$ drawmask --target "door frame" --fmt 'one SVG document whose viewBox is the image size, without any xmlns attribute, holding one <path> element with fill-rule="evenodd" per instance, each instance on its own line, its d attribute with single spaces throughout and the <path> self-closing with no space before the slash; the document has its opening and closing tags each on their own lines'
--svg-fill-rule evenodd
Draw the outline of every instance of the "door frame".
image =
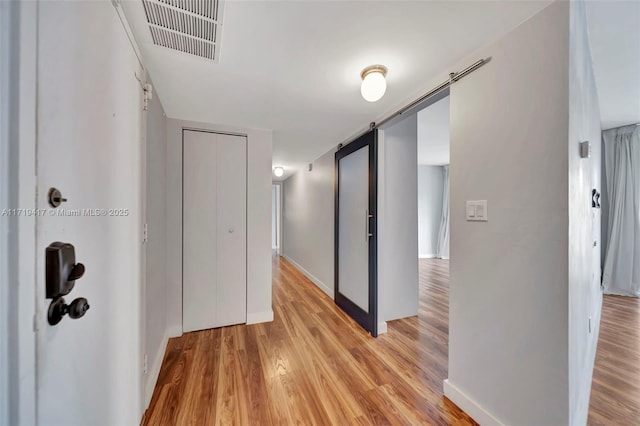
<svg viewBox="0 0 640 426">
<path fill-rule="evenodd" d="M 378 271 L 377 246 L 378 234 L 377 230 L 378 218 L 378 129 L 369 131 L 352 142 L 338 149 L 335 155 L 334 200 L 334 299 L 336 304 L 341 305 L 342 309 L 374 337 L 378 336 Z M 369 228 L 372 235 L 369 239 L 369 310 L 365 312 L 353 302 L 339 293 L 339 192 L 340 160 L 358 150 L 369 146 L 369 194 L 368 211 L 371 216 Z"/>
<path fill-rule="evenodd" d="M 3 47 L 0 51 L 0 82 L 3 91 L 2 102 L 0 149 L 10 157 L 2 156 L 4 162 L 11 158 L 8 167 L 0 167 L 0 200 L 6 208 L 36 209 L 36 150 L 37 12 L 37 2 L 18 1 L 14 2 L 2 2 L 0 17 L 4 25 L 0 25 L 0 41 Z M 35 268 L 36 244 L 36 215 L 16 217 L 1 217 L 2 232 L 8 232 L 11 237 L 11 245 L 3 238 L 0 253 L 0 271 L 2 282 L 7 284 L 0 292 L 1 319 L 6 326 L 0 336 L 1 340 L 8 343 L 12 337 L 13 342 L 0 357 L 0 375 L 7 374 L 8 382 L 1 375 L 0 404 L 0 423 L 7 419 L 8 424 L 36 424 L 36 328 L 39 321 L 36 316 L 36 272 Z M 9 89 L 9 96 L 4 96 L 4 89 Z"/>
<path fill-rule="evenodd" d="M 11 122 L 10 115 L 15 103 L 10 101 L 8 93 L 13 75 L 11 64 L 11 52 L 13 45 L 11 18 L 13 8 L 11 3 L 0 3 L 0 162 L 0 209 L 8 208 L 12 205 L 10 193 L 10 188 L 13 183 L 9 157 L 12 147 L 10 134 Z M 9 286 L 0 286 L 0 312 L 4 313 L 0 321 L 0 424 L 9 424 L 9 409 L 13 402 L 10 396 L 12 389 L 9 380 L 9 374 L 11 368 L 9 359 L 10 347 L 10 335 L 12 331 L 12 313 L 8 313 L 11 300 Z M 7 240 L 11 232 L 12 225 L 10 218 L 3 214 L 0 217 L 0 282 L 8 283 L 12 282 L 9 267 L 11 263 L 11 256 L 9 252 L 9 244 Z"/>
<path fill-rule="evenodd" d="M 245 305 L 248 305 L 248 278 L 249 270 L 248 266 L 249 262 L 248 246 L 249 242 L 248 210 L 249 202 L 248 196 L 249 174 L 249 138 L 248 134 L 235 132 L 182 126 L 180 129 L 180 147 L 181 151 L 180 164 L 181 168 L 180 173 L 181 184 L 180 188 L 181 194 L 180 214 L 181 218 L 180 259 L 180 273 L 181 293 L 180 310 L 181 314 L 180 319 L 182 332 L 184 333 L 184 206 L 184 172 L 185 168 L 184 159 L 184 140 L 185 132 L 189 131 L 222 135 L 244 137 L 246 141 L 245 150 L 245 225 L 246 229 L 245 236 L 245 254 L 246 258 L 245 269 L 245 280 L 246 296 Z M 245 319 L 245 325 L 248 321 L 248 306 L 246 306 Z"/>
<path fill-rule="evenodd" d="M 282 202 L 283 194 L 282 190 L 283 186 L 282 182 L 272 182 L 272 188 L 276 187 L 277 194 L 276 205 L 276 218 L 275 218 L 277 229 L 276 233 L 277 245 L 276 252 L 278 256 L 282 256 L 283 246 L 283 239 L 282 217 L 283 217 L 282 212 L 283 203 Z"/>
</svg>

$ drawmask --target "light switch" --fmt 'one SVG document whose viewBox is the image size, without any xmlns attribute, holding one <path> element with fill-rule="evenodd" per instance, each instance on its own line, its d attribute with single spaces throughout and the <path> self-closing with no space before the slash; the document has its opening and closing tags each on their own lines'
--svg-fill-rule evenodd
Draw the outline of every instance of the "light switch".
<svg viewBox="0 0 640 426">
<path fill-rule="evenodd" d="M 470 204 L 471 203 L 467 202 L 467 218 L 475 218 L 475 206 Z"/>
<path fill-rule="evenodd" d="M 488 221 L 487 208 L 487 200 L 477 200 L 473 201 L 466 201 L 466 219 L 469 221 Z"/>
</svg>

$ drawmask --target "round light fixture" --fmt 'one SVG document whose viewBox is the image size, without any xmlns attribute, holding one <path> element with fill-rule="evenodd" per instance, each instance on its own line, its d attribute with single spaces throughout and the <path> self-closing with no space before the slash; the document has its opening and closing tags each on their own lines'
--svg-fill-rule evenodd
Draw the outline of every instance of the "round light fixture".
<svg viewBox="0 0 640 426">
<path fill-rule="evenodd" d="M 361 73 L 362 82 L 361 87 L 361 93 L 364 99 L 369 102 L 375 102 L 382 98 L 386 90 L 386 82 L 385 78 L 387 71 L 387 67 L 380 65 L 373 65 L 364 69 Z"/>
<path fill-rule="evenodd" d="M 274 175 L 277 177 L 282 177 L 284 175 L 284 171 L 283 167 L 275 167 L 274 170 Z"/>
</svg>

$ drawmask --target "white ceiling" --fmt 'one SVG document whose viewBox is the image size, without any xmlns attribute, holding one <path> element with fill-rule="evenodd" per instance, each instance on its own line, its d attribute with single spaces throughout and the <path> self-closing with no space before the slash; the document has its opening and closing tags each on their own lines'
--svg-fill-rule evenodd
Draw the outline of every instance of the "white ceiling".
<svg viewBox="0 0 640 426">
<path fill-rule="evenodd" d="M 449 164 L 450 154 L 450 97 L 448 96 L 417 112 L 417 139 L 418 165 L 444 165 Z"/>
<path fill-rule="evenodd" d="M 588 1 L 587 6 L 587 12 L 595 75 L 599 98 L 603 129 L 640 122 L 640 1 Z"/>
<path fill-rule="evenodd" d="M 368 127 L 368 123 L 429 89 L 425 85 L 439 73 L 453 71 L 447 68 L 480 47 L 496 39 L 546 6 L 549 1 L 323 1 L 226 1 L 223 22 L 220 64 L 152 45 L 141 0 L 123 1 L 123 6 L 135 34 L 156 90 L 169 117 L 250 127 L 273 129 L 274 137 L 273 165 L 284 165 L 288 176 L 295 168 L 305 165 L 330 149 Z M 388 88 L 383 100 L 368 104 L 360 95 L 360 71 L 366 66 L 379 63 L 388 66 Z"/>
</svg>

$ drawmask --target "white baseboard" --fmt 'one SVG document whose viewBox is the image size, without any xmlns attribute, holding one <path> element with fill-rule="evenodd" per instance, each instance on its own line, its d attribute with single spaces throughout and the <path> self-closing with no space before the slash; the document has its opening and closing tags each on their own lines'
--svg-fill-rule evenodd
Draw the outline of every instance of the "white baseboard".
<svg viewBox="0 0 640 426">
<path fill-rule="evenodd" d="M 334 300 L 334 289 L 328 286 L 304 268 L 294 260 L 285 254 L 283 254 L 283 257 L 294 266 L 299 270 L 310 280 L 326 294 Z"/>
<path fill-rule="evenodd" d="M 438 258 L 444 260 L 450 260 L 449 257 L 439 257 L 435 254 L 419 254 L 419 259 L 431 259 Z"/>
<path fill-rule="evenodd" d="M 148 408 L 151 401 L 154 390 L 156 386 L 163 360 L 170 336 L 167 329 L 157 352 L 154 356 L 153 361 L 147 374 L 145 380 L 144 394 L 145 400 L 145 410 Z"/>
<path fill-rule="evenodd" d="M 478 423 L 483 426 L 502 426 L 504 425 L 476 402 L 466 395 L 456 387 L 447 379 L 443 382 L 444 391 L 444 395 L 453 402 L 461 409 Z"/>
<path fill-rule="evenodd" d="M 387 333 L 388 330 L 386 321 L 380 321 L 382 322 L 378 322 L 378 335 L 382 334 Z"/>
<path fill-rule="evenodd" d="M 272 310 L 256 313 L 247 313 L 247 318 L 246 325 L 261 323 L 270 322 L 274 320 L 274 315 Z"/>
</svg>

